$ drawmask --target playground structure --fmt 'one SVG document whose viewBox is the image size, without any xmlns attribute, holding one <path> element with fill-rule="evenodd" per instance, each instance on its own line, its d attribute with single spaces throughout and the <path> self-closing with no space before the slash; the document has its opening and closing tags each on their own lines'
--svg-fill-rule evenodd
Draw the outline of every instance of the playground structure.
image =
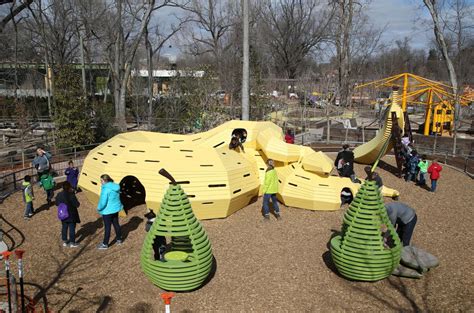
<svg viewBox="0 0 474 313">
<path fill-rule="evenodd" d="M 206 233 L 195 216 L 188 198 L 182 188 L 169 176 L 172 181 L 162 201 L 160 212 L 146 236 L 141 253 L 141 262 L 142 270 L 153 283 L 164 290 L 181 291 L 188 291 L 198 288 L 205 280 L 211 271 L 213 256 L 211 246 Z M 152 256 L 156 236 L 171 237 L 171 241 L 163 260 L 157 260 Z"/>
<path fill-rule="evenodd" d="M 331 255 L 336 267 L 340 274 L 350 279 L 365 281 L 374 281 L 383 279 L 391 275 L 395 268 L 399 265 L 401 254 L 401 243 L 397 234 L 389 219 L 378 187 L 374 181 L 366 180 L 351 203 L 343 218 L 342 234 L 331 239 L 330 246 Z M 388 248 L 384 246 L 382 230 L 382 225 L 386 225 L 387 231 L 394 241 L 393 247 Z"/>
<path fill-rule="evenodd" d="M 398 91 L 394 90 L 392 93 L 392 101 L 385 113 L 385 121 L 383 127 L 373 139 L 366 143 L 355 148 L 354 153 L 355 161 L 364 164 L 371 164 L 375 162 L 380 152 L 383 155 L 392 149 L 396 144 L 393 139 L 392 133 L 393 134 L 395 129 L 400 134 L 400 129 L 405 131 L 405 126 L 409 126 L 405 122 L 404 114 L 400 106 L 398 105 L 399 99 Z M 388 147 L 384 147 L 385 141 L 389 141 Z M 386 150 L 381 152 L 384 148 Z"/>
<path fill-rule="evenodd" d="M 98 202 L 100 191 L 99 176 L 106 173 L 120 182 L 123 202 L 130 202 L 129 207 L 133 207 L 133 202 L 146 203 L 147 207 L 157 212 L 160 207 L 167 181 L 157 173 L 160 168 L 167 168 L 185 189 L 193 207 L 194 213 L 198 219 L 224 218 L 253 202 L 257 196 L 261 195 L 267 158 L 275 159 L 275 167 L 280 181 L 278 199 L 287 206 L 312 210 L 338 210 L 341 204 L 340 193 L 344 188 L 349 188 L 354 195 L 360 186 L 349 179 L 331 175 L 333 161 L 322 152 L 316 152 L 308 147 L 284 143 L 281 128 L 270 122 L 230 121 L 206 132 L 189 135 L 180 135 L 146 132 L 142 131 L 120 134 L 92 150 L 85 159 L 79 181 L 79 185 L 93 205 Z M 237 129 L 245 129 L 247 136 L 244 146 L 245 151 L 229 149 L 228 145 L 232 132 Z M 398 191 L 383 186 L 382 192 L 384 196 L 395 197 L 399 195 Z"/>
<path fill-rule="evenodd" d="M 399 101 L 398 87 L 393 86 L 391 104 L 386 108 L 384 126 L 379 132 L 376 137 L 369 142 L 355 148 L 354 153 L 355 161 L 364 164 L 371 164 L 376 163 L 387 153 L 388 153 L 393 147 L 398 170 L 398 176 L 401 177 L 404 162 L 401 139 L 402 135 L 407 135 L 411 143 L 413 141 L 412 134 L 407 112 L 403 112 L 400 106 L 398 105 Z"/>
<path fill-rule="evenodd" d="M 426 106 L 425 118 L 423 134 L 428 136 L 431 132 L 440 135 L 451 135 L 454 125 L 454 120 L 455 112 L 454 105 L 457 99 L 461 105 L 468 105 L 472 100 L 469 95 L 463 95 L 456 97 L 452 92 L 452 87 L 439 82 L 434 81 L 409 73 L 404 73 L 360 85 L 355 88 L 361 88 L 372 87 L 376 88 L 393 87 L 395 86 L 401 88 L 401 108 L 403 112 L 407 112 L 407 104 L 422 105 Z"/>
</svg>

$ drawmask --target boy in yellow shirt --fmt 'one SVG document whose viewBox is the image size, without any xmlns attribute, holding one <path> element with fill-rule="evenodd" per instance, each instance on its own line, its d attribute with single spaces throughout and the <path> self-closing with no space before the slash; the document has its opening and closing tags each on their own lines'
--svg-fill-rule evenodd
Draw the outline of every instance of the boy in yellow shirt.
<svg viewBox="0 0 474 313">
<path fill-rule="evenodd" d="M 276 195 L 278 191 L 278 177 L 275 169 L 274 168 L 274 161 L 271 159 L 267 159 L 267 169 L 265 175 L 263 191 L 264 194 L 263 199 L 263 206 L 264 220 L 269 220 L 269 204 L 270 198 L 272 201 L 275 215 L 278 220 L 282 219 L 281 218 L 278 202 Z"/>
</svg>

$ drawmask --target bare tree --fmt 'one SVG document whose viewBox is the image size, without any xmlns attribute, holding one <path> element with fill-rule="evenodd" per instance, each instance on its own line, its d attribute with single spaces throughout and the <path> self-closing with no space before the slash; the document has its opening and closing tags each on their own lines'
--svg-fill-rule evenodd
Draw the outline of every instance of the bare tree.
<svg viewBox="0 0 474 313">
<path fill-rule="evenodd" d="M 190 13 L 189 21 L 191 26 L 190 30 L 187 35 L 190 37 L 187 41 L 187 46 L 190 53 L 195 56 L 202 55 L 211 54 L 215 65 L 214 67 L 220 78 L 222 87 L 222 82 L 226 69 L 224 65 L 224 55 L 236 42 L 232 40 L 229 40 L 229 36 L 234 26 L 239 23 L 240 17 L 236 12 L 236 4 L 239 1 L 221 0 L 190 0 L 180 4 L 181 8 Z"/>
<path fill-rule="evenodd" d="M 187 18 L 182 19 L 178 18 L 179 24 L 177 25 L 171 25 L 169 29 L 162 29 L 159 24 L 155 25 L 154 29 L 154 33 L 150 33 L 147 26 L 145 30 L 145 47 L 147 52 L 148 84 L 148 129 L 152 130 L 153 108 L 154 99 L 153 94 L 153 70 L 154 68 L 153 63 L 155 55 L 158 62 L 160 57 L 160 52 L 163 47 L 176 33 L 180 31 L 185 23 L 187 23 Z M 152 42 L 157 43 L 154 46 Z"/>
<path fill-rule="evenodd" d="M 273 57 L 274 65 L 279 75 L 283 75 L 290 79 L 295 79 L 301 70 L 304 59 L 309 55 L 311 51 L 327 38 L 327 29 L 330 21 L 333 15 L 333 10 L 324 8 L 317 0 L 309 0 L 305 1 L 297 0 L 280 0 L 276 1 L 266 0 L 262 2 L 260 19 L 265 30 L 267 45 Z"/>
<path fill-rule="evenodd" d="M 448 52 L 448 46 L 446 42 L 445 37 L 443 33 L 443 28 L 439 17 L 439 13 L 438 8 L 436 5 L 436 0 L 422 0 L 429 11 L 432 18 L 433 24 L 433 28 L 436 40 L 440 49 L 447 68 L 449 74 L 450 80 L 453 90 L 453 94 L 456 95 L 455 110 L 454 136 L 453 153 L 454 155 L 456 152 L 456 136 L 457 126 L 461 109 L 458 97 L 458 83 L 455 69 L 452 61 L 450 56 Z"/>
<path fill-rule="evenodd" d="M 102 22 L 106 28 L 104 33 L 100 28 L 93 29 L 93 33 L 103 45 L 106 52 L 106 59 L 110 65 L 112 78 L 116 120 L 118 128 L 122 131 L 126 131 L 127 127 L 126 122 L 126 97 L 128 84 L 131 74 L 133 62 L 138 48 L 146 28 L 154 11 L 169 4 L 170 1 L 164 0 L 157 4 L 155 0 L 148 0 L 141 3 L 129 0 L 114 0 L 112 6 L 109 11 L 110 16 Z"/>
<path fill-rule="evenodd" d="M 14 17 L 18 15 L 30 5 L 33 1 L 33 0 L 18 1 L 14 0 L 0 0 L 0 5 L 4 5 L 11 2 L 11 6 L 9 12 L 6 16 L 2 17 L 0 21 L 0 33 L 2 33 L 5 28 L 5 27 Z"/>
</svg>

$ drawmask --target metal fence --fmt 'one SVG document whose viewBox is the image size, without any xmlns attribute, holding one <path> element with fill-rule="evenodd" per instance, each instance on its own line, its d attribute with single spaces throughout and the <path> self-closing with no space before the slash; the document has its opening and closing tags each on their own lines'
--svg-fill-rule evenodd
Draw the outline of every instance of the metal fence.
<svg viewBox="0 0 474 313">
<path fill-rule="evenodd" d="M 30 165 L 36 154 L 35 148 L 31 149 L 13 153 L 0 159 L 0 175 L 19 170 L 24 168 Z M 99 143 L 94 143 L 92 144 L 74 147 L 62 148 L 60 149 L 53 147 L 50 152 L 52 153 L 53 157 L 52 161 L 57 163 L 66 160 L 72 159 L 76 159 L 80 158 L 85 155 L 91 150 L 101 144 Z M 45 150 L 49 151 L 48 149 Z"/>
<path fill-rule="evenodd" d="M 53 156 L 51 164 L 53 176 L 56 177 L 60 177 L 64 175 L 64 171 L 68 167 L 68 163 L 71 159 L 76 167 L 81 168 L 85 157 L 86 157 L 90 150 L 96 147 L 98 144 L 63 149 L 53 150 Z M 22 181 L 26 175 L 30 175 L 37 182 L 36 168 L 30 167 L 24 168 L 18 169 L 5 172 L 0 175 L 0 201 L 2 201 L 11 194 L 21 189 Z"/>
</svg>

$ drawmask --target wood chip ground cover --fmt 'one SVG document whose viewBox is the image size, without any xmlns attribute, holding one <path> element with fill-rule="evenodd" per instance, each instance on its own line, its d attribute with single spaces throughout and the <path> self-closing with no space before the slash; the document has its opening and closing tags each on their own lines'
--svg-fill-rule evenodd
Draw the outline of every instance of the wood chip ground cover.
<svg viewBox="0 0 474 313">
<path fill-rule="evenodd" d="M 328 241 L 332 234 L 340 230 L 344 209 L 333 212 L 321 212 L 282 207 L 282 221 L 263 222 L 261 215 L 261 199 L 225 219 L 202 222 L 210 238 L 217 263 L 217 269 L 212 279 L 199 290 L 189 293 L 178 293 L 172 301 L 172 312 L 331 312 L 354 311 L 474 311 L 473 231 L 474 219 L 474 181 L 458 171 L 445 167 L 435 194 L 397 178 L 385 170 L 379 170 L 385 184 L 402 192 L 399 200 L 409 204 L 417 210 L 418 221 L 412 243 L 440 258 L 440 267 L 428 272 L 420 281 L 393 277 L 374 283 L 353 282 L 340 277 L 332 264 L 328 248 Z M 23 206 L 21 194 L 17 193 L 1 204 L 0 213 L 15 229 L 4 222 L 5 241 L 26 250 L 25 265 L 26 294 L 41 301 L 47 301 L 49 308 L 56 312 L 164 312 L 160 296 L 161 290 L 150 283 L 140 270 L 139 256 L 145 233 L 144 206 L 134 208 L 127 218 L 120 220 L 127 238 L 122 246 L 113 245 L 108 251 L 98 251 L 96 247 L 103 237 L 102 221 L 83 194 L 77 194 L 81 203 L 80 212 L 82 221 L 77 230 L 80 247 L 75 249 L 61 247 L 60 224 L 56 216 L 56 207 L 44 208 L 29 221 L 23 220 Z M 45 201 L 44 192 L 35 189 L 37 196 L 34 206 L 38 209 Z M 363 177 L 363 166 L 356 165 L 356 172 Z M 386 156 L 385 161 L 393 164 L 393 160 Z"/>
</svg>

